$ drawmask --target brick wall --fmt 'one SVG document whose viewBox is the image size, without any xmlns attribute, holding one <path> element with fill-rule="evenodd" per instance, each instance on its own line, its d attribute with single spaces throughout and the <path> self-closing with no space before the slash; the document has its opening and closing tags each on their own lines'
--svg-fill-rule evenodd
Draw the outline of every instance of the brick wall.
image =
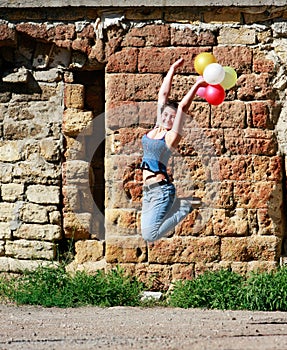
<svg viewBox="0 0 287 350">
<path fill-rule="evenodd" d="M 103 12 L 99 9 L 38 10 L 33 13 L 15 10 L 5 10 L 0 25 L 0 64 L 2 75 L 0 98 L 1 120 L 0 165 L 1 169 L 0 234 L 0 271 L 15 272 L 27 267 L 32 268 L 41 261 L 46 263 L 58 259 L 60 253 L 67 250 L 71 239 L 75 246 L 75 255 L 69 269 L 85 268 L 89 271 L 118 264 L 157 287 L 167 287 L 172 279 L 191 278 L 207 269 L 227 267 L 243 273 L 257 269 L 270 270 L 278 265 L 285 233 L 285 177 L 286 131 L 285 79 L 287 45 L 285 32 L 287 9 L 273 7 L 267 12 L 262 6 L 253 9 L 231 7 L 225 8 L 119 9 L 117 13 Z M 163 78 L 171 63 L 181 56 L 186 62 L 173 79 L 172 98 L 180 100 L 197 77 L 193 64 L 196 55 L 205 51 L 213 52 L 220 64 L 231 66 L 239 73 L 236 86 L 228 91 L 225 101 L 215 108 L 197 96 L 189 112 L 192 117 L 185 122 L 184 137 L 169 164 L 179 195 L 199 194 L 207 204 L 206 208 L 192 212 L 175 230 L 174 236 L 148 245 L 142 239 L 139 231 L 142 180 L 138 165 L 141 159 L 140 138 L 154 123 L 157 94 Z"/>
</svg>

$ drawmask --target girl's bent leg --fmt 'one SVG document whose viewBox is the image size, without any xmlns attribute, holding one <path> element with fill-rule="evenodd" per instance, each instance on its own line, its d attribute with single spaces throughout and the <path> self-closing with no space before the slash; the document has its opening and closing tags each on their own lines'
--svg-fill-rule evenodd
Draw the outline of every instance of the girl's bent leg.
<svg viewBox="0 0 287 350">
<path fill-rule="evenodd" d="M 163 235 L 160 229 L 166 215 L 169 211 L 173 204 L 175 193 L 174 187 L 171 183 L 163 186 L 159 186 L 147 191 L 144 191 L 143 198 L 142 212 L 141 221 L 141 225 L 142 237 L 147 241 L 151 242 L 156 240 L 162 237 Z"/>
</svg>

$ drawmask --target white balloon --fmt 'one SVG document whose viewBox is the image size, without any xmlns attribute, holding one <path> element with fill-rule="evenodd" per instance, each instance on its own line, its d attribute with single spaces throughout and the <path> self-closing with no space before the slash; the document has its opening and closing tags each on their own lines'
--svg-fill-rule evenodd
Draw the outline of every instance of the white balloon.
<svg viewBox="0 0 287 350">
<path fill-rule="evenodd" d="M 206 82 L 211 85 L 216 85 L 221 83 L 224 79 L 225 75 L 225 71 L 221 65 L 217 63 L 212 63 L 205 67 L 203 74 L 203 77 Z"/>
</svg>

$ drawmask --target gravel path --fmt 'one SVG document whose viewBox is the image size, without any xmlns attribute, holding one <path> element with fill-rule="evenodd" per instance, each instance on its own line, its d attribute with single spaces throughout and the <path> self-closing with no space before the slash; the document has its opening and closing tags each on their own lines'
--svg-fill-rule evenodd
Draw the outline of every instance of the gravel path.
<svg viewBox="0 0 287 350">
<path fill-rule="evenodd" d="M 24 306 L 17 307 L 8 305 L 0 305 L 0 349 L 40 349 L 65 349 L 69 350 L 80 349 L 133 349 L 158 350 L 162 349 L 197 350 L 236 350 L 256 350 L 282 350 L 287 349 L 287 313 L 277 312 L 225 311 L 210 310 L 167 308 L 140 308 L 120 307 L 106 308 L 90 307 L 70 309 L 48 308 Z"/>
</svg>

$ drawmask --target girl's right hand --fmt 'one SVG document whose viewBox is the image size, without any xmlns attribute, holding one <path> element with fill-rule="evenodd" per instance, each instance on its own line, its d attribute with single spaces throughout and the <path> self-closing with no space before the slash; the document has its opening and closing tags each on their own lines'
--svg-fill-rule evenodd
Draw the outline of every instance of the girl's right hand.
<svg viewBox="0 0 287 350">
<path fill-rule="evenodd" d="M 175 62 L 173 63 L 171 67 L 174 67 L 172 68 L 176 69 L 181 66 L 183 65 L 184 61 L 184 60 L 185 59 L 181 58 L 179 59 Z"/>
</svg>

